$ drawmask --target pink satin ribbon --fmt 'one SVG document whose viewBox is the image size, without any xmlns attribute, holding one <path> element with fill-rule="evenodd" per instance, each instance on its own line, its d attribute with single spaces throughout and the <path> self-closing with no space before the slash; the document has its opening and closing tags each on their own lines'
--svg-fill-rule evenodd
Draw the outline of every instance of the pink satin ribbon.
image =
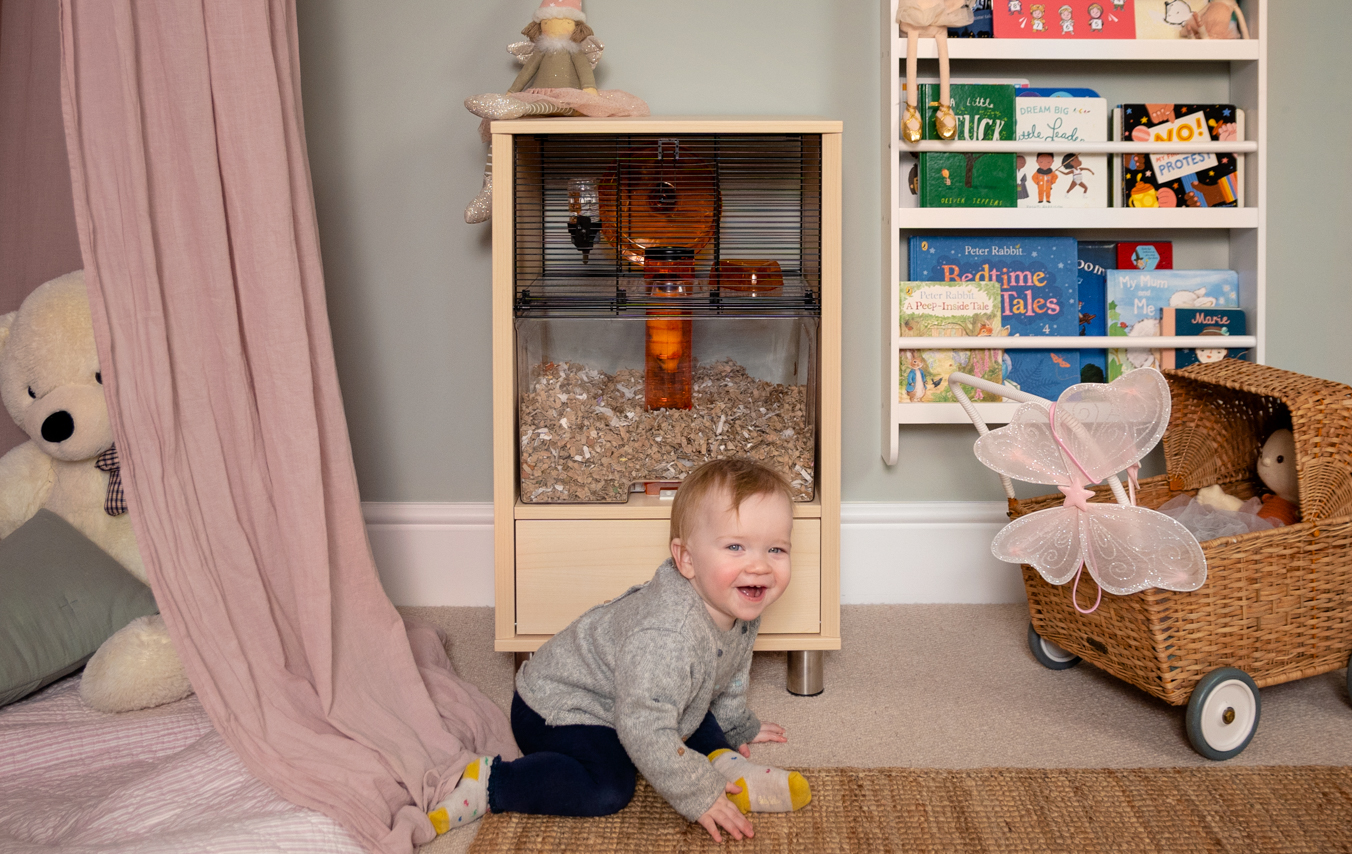
<svg viewBox="0 0 1352 854">
<path fill-rule="evenodd" d="M 1072 461 L 1078 470 L 1078 476 L 1072 471 L 1073 484 L 1057 487 L 1066 497 L 1064 504 L 1078 509 L 1082 512 L 1088 512 L 1088 500 L 1094 493 L 1085 486 L 1094 481 L 1085 468 L 1061 439 L 1056 428 L 1054 418 L 1056 403 L 1052 402 L 1049 408 L 1049 426 L 1054 440 L 1064 455 Z M 1093 613 L 1100 605 L 1102 597 L 1102 587 L 1098 584 L 1098 595 L 1093 606 L 1087 610 L 1081 608 L 1078 603 L 1077 594 L 1079 580 L 1086 566 L 1082 562 L 1076 573 L 1072 589 L 1072 604 L 1079 613 L 1086 615 Z M 1093 558 L 1092 551 L 1086 548 L 1085 553 L 1092 564 Z M 1096 566 L 1090 566 L 1091 574 L 1097 575 Z M 1134 471 L 1131 476 L 1134 480 Z"/>
</svg>

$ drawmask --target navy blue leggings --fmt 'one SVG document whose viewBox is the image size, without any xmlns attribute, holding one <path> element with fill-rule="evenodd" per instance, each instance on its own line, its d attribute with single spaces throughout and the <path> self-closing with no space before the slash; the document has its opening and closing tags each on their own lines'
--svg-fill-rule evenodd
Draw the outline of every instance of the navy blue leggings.
<svg viewBox="0 0 1352 854">
<path fill-rule="evenodd" d="M 512 761 L 494 760 L 489 778 L 488 799 L 490 811 L 567 816 L 601 816 L 615 813 L 627 806 L 635 790 L 637 771 L 612 727 L 593 725 L 550 726 L 516 694 L 511 707 L 512 730 L 524 757 Z M 719 748 L 732 749 L 711 711 L 685 743 L 692 749 L 706 756 Z"/>
</svg>

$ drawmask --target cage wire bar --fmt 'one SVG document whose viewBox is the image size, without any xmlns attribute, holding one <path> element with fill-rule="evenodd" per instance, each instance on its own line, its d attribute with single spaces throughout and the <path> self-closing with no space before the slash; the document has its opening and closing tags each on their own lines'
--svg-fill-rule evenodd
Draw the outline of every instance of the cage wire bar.
<svg viewBox="0 0 1352 854">
<path fill-rule="evenodd" d="M 515 137 L 515 237 L 514 312 L 516 317 L 623 317 L 639 319 L 668 303 L 650 297 L 644 282 L 644 251 L 650 246 L 676 246 L 694 251 L 695 293 L 681 300 L 681 311 L 693 317 L 819 317 L 821 312 L 821 135 L 773 134 L 606 135 L 544 134 Z M 783 287 L 753 295 L 727 287 L 712 273 L 725 258 L 776 261 L 783 275 Z M 570 189 L 576 181 L 592 181 L 599 199 L 600 225 L 586 254 L 575 243 L 578 229 L 570 232 Z"/>
</svg>

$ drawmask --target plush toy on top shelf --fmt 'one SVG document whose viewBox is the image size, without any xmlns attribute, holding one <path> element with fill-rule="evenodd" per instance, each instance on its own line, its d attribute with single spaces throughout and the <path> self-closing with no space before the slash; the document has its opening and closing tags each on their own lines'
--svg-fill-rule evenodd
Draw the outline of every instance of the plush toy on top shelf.
<svg viewBox="0 0 1352 854">
<path fill-rule="evenodd" d="M 1237 4 L 1231 0 L 1210 0 L 1201 10 L 1192 14 L 1181 26 L 1181 37 L 1196 39 L 1245 39 L 1249 38 L 1246 22 L 1242 11 Z"/>
<path fill-rule="evenodd" d="M 480 135 L 485 143 L 490 142 L 490 122 L 533 116 L 590 116 L 594 117 L 647 116 L 650 109 L 641 98 L 621 90 L 597 90 L 593 72 L 605 47 L 587 24 L 580 0 L 544 0 L 522 32 L 528 40 L 511 44 L 506 49 L 524 65 L 506 93 L 489 93 L 473 96 L 465 100 L 465 108 L 481 118 Z M 485 222 L 491 217 L 492 176 L 492 158 L 490 149 L 482 190 L 466 208 L 465 220 L 470 223 Z"/>
<path fill-rule="evenodd" d="M 901 31 L 907 38 L 907 65 L 906 104 L 901 122 L 901 136 L 907 143 L 919 142 L 923 134 L 918 110 L 917 58 L 918 38 L 936 38 L 940 75 L 940 98 L 935 120 L 937 134 L 941 139 L 950 140 L 956 137 L 957 121 L 951 110 L 950 79 L 947 46 L 947 28 L 969 26 L 973 21 L 972 0 L 898 0 L 896 19 Z"/>
<path fill-rule="evenodd" d="M 145 584 L 147 577 L 122 495 L 120 471 L 104 395 L 83 271 L 74 271 L 37 287 L 15 312 L 0 317 L 0 394 L 11 417 L 31 438 L 0 457 L 0 538 L 7 537 L 44 508 L 58 515 Z M 102 711 L 125 711 L 159 705 L 187 696 L 192 690 L 160 616 L 139 617 L 106 640 L 87 663 L 80 692 L 88 704 Z"/>
</svg>

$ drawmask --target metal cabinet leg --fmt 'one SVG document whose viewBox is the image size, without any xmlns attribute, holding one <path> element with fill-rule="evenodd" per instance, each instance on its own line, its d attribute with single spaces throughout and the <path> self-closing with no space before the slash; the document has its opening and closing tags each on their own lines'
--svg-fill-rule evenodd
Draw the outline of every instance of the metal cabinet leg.
<svg viewBox="0 0 1352 854">
<path fill-rule="evenodd" d="M 787 691 L 800 696 L 814 696 L 823 692 L 823 665 L 824 653 L 820 650 L 809 650 L 807 651 L 788 651 Z"/>
</svg>

